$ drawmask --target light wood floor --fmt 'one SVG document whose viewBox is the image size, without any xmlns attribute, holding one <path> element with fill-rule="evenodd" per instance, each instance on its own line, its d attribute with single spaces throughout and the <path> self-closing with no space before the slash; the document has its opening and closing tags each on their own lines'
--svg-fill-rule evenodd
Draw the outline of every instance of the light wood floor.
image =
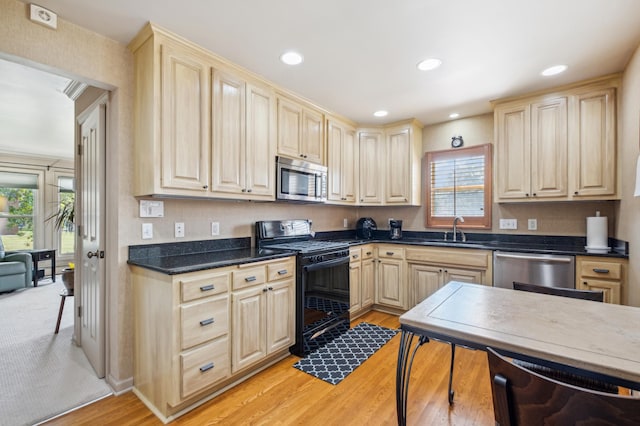
<svg viewBox="0 0 640 426">
<path fill-rule="evenodd" d="M 299 358 L 293 355 L 176 420 L 171 424 L 195 426 L 219 424 L 230 425 L 248 424 L 263 425 L 396 425 L 395 378 L 399 336 L 396 336 L 341 382 L 334 386 L 291 367 Z M 455 404 L 449 408 L 447 397 L 450 347 L 444 343 L 430 342 L 418 351 L 412 368 L 408 402 L 408 425 L 494 425 L 493 412 L 487 360 L 485 352 L 457 348 L 454 378 Z M 107 398 L 46 423 L 50 425 L 157 425 L 162 424 L 132 392 L 120 396 Z M 354 321 L 352 326 L 363 321 L 391 328 L 398 328 L 398 317 L 378 312 L 371 312 Z"/>
</svg>

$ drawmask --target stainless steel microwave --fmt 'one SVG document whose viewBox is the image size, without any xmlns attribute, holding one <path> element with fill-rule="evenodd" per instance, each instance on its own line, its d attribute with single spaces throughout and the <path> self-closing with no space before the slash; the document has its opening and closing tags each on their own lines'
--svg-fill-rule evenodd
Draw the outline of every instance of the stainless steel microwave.
<svg viewBox="0 0 640 426">
<path fill-rule="evenodd" d="M 291 159 L 283 157 L 276 157 L 276 170 L 277 180 L 276 199 L 304 202 L 325 202 L 327 197 L 327 167 L 322 165 L 317 164 L 302 160 Z"/>
</svg>

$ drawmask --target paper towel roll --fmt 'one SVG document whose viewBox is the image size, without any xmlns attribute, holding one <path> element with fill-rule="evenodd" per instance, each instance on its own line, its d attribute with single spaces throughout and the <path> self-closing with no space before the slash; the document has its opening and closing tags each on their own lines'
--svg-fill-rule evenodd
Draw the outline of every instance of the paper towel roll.
<svg viewBox="0 0 640 426">
<path fill-rule="evenodd" d="M 595 217 L 587 217 L 587 248 L 601 249 L 608 247 L 608 230 L 607 217 L 597 216 Z"/>
</svg>

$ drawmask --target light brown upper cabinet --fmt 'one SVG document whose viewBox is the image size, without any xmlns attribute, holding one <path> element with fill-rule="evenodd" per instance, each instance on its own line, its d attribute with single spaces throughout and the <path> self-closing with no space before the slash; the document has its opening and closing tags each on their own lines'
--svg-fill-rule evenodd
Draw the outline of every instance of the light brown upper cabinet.
<svg viewBox="0 0 640 426">
<path fill-rule="evenodd" d="M 602 200 L 619 198 L 617 187 L 615 121 L 615 92 L 619 82 L 619 76 L 609 76 L 560 88 L 549 92 L 495 102 L 494 120 L 495 124 L 495 202 L 556 201 L 581 200 L 587 199 Z"/>
<path fill-rule="evenodd" d="M 420 205 L 421 199 L 421 168 L 420 161 L 422 149 L 422 129 L 423 125 L 416 120 L 409 120 L 404 122 L 394 123 L 382 128 L 364 128 L 358 130 L 359 148 L 359 190 L 358 199 L 360 205 Z"/>
<path fill-rule="evenodd" d="M 162 194 L 183 195 L 204 195 L 209 188 L 210 118 L 209 61 L 203 53 L 165 35 L 153 31 L 149 25 L 132 43 L 131 48 L 134 53 L 136 94 L 134 107 L 135 121 L 135 142 L 134 150 L 136 161 L 134 181 L 136 195 Z"/>
<path fill-rule="evenodd" d="M 333 204 L 354 204 L 356 201 L 356 197 L 358 174 L 358 141 L 356 137 L 356 130 L 352 125 L 334 118 L 327 118 L 327 140 L 328 192 L 327 197 L 329 202 Z"/>
<path fill-rule="evenodd" d="M 275 163 L 267 159 L 275 158 L 275 95 L 271 89 L 258 83 L 250 83 L 239 74 L 213 69 L 213 100 L 212 185 L 211 189 L 215 196 L 223 198 L 275 200 Z"/>
<path fill-rule="evenodd" d="M 324 165 L 324 114 L 312 107 L 282 96 L 278 96 L 277 105 L 277 121 L 278 125 L 277 148 L 278 155 L 304 160 Z"/>
</svg>

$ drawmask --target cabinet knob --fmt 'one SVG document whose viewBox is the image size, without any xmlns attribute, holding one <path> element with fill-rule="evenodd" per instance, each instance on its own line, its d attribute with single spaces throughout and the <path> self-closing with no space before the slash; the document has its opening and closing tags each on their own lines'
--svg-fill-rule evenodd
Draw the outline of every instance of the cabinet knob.
<svg viewBox="0 0 640 426">
<path fill-rule="evenodd" d="M 356 254 L 352 256 L 353 259 L 357 259 L 359 256 Z"/>
<path fill-rule="evenodd" d="M 252 189 L 247 189 L 247 192 L 250 193 L 252 192 Z"/>
<path fill-rule="evenodd" d="M 299 157 L 304 158 L 304 155 L 302 154 L 299 155 L 301 156 Z"/>
<path fill-rule="evenodd" d="M 245 191 L 246 193 L 246 188 L 245 190 L 244 188 L 240 191 L 244 193 Z"/>
<path fill-rule="evenodd" d="M 268 287 L 269 292 L 270 291 L 273 291 L 273 287 Z"/>
<path fill-rule="evenodd" d="M 263 291 L 265 293 L 269 290 L 267 288 L 263 288 L 262 292 Z"/>
<path fill-rule="evenodd" d="M 579 193 L 580 192 L 576 191 L 575 190 L 574 195 L 579 195 Z"/>
<path fill-rule="evenodd" d="M 534 197 L 538 195 L 535 193 L 532 194 Z"/>
<path fill-rule="evenodd" d="M 203 187 L 202 188 L 206 190 L 207 188 L 208 190 L 208 185 L 203 185 Z"/>
<path fill-rule="evenodd" d="M 526 193 L 525 196 L 528 197 L 529 197 L 529 193 Z"/>
</svg>

